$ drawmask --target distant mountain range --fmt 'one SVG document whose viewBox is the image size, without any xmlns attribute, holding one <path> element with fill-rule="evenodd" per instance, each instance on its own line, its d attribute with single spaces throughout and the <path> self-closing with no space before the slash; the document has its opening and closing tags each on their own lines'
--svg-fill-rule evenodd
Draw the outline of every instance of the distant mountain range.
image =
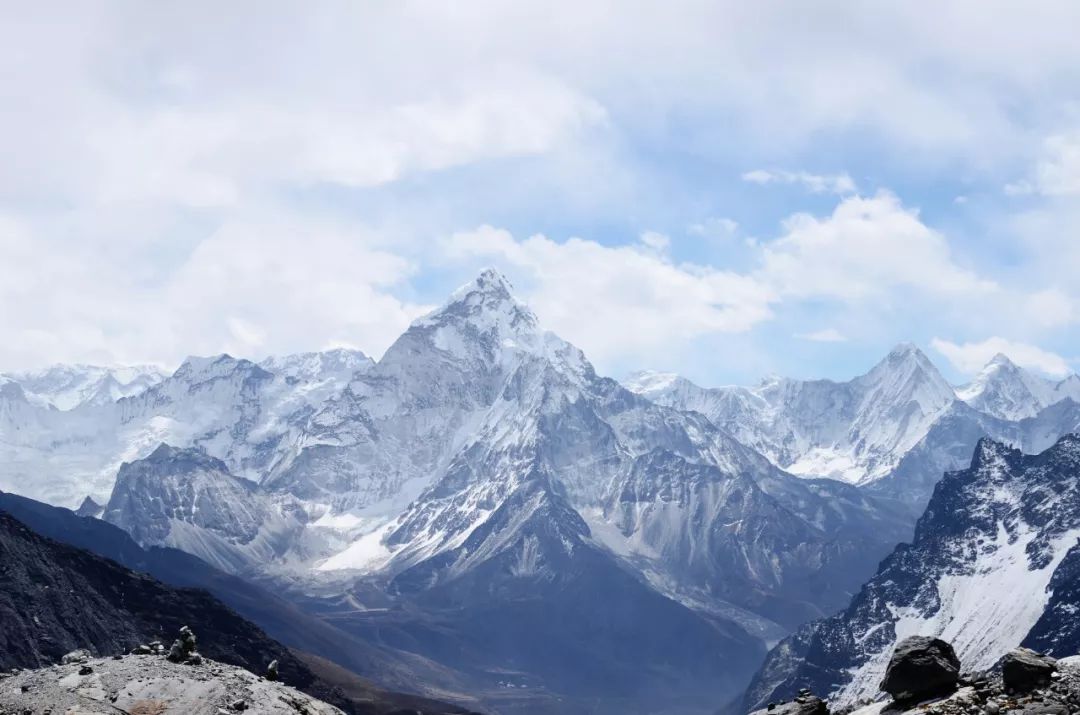
<svg viewBox="0 0 1080 715">
<path fill-rule="evenodd" d="M 770 379 L 755 387 L 703 388 L 676 376 L 644 372 L 621 384 L 597 374 L 583 352 L 544 329 L 499 273 L 488 270 L 406 331 L 378 361 L 343 350 L 249 361 L 226 356 L 187 359 L 175 373 L 115 400 L 85 400 L 58 410 L 17 376 L 0 379 L 0 487 L 55 504 L 86 509 L 128 532 L 141 546 L 179 548 L 232 575 L 270 585 L 307 613 L 388 654 L 405 654 L 475 694 L 488 709 L 506 713 L 711 713 L 742 690 L 772 646 L 802 625 L 843 610 L 896 544 L 907 539 L 944 472 L 964 468 L 985 436 L 1028 452 L 1040 452 L 1080 426 L 1080 378 L 1049 382 L 998 357 L 969 385 L 953 388 L 915 345 L 900 345 L 864 375 L 847 382 Z"/>
</svg>

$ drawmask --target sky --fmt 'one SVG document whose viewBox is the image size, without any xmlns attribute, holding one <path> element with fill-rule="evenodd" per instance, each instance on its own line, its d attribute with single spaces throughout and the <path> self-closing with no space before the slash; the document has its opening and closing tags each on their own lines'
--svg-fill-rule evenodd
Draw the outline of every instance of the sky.
<svg viewBox="0 0 1080 715">
<path fill-rule="evenodd" d="M 177 365 L 186 355 L 226 353 L 248 357 L 349 345 L 377 357 L 409 324 L 486 266 L 503 270 L 546 327 L 583 348 L 600 372 L 618 377 L 645 368 L 680 372 L 705 385 L 751 383 L 768 374 L 844 378 L 864 371 L 898 342 L 915 342 L 955 381 L 962 382 L 998 352 L 1050 377 L 1080 367 L 1080 83 L 1080 5 L 1069 2 L 639 2 L 632 0 L 402 2 L 8 2 L 0 17 L 0 370 L 29 369 L 59 362 Z"/>
</svg>

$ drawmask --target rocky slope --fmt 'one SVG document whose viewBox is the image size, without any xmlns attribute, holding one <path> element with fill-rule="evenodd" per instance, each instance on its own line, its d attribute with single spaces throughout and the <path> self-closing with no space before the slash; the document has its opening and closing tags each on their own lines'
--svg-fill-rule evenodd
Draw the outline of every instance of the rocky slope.
<svg viewBox="0 0 1080 715">
<path fill-rule="evenodd" d="M 7 512 L 39 534 L 106 558 L 134 571 L 147 574 L 170 586 L 202 589 L 212 594 L 244 618 L 256 624 L 273 638 L 300 653 L 309 653 L 369 679 L 364 691 L 368 700 L 396 701 L 400 696 L 385 692 L 377 698 L 373 694 L 383 692 L 371 683 L 376 682 L 387 688 L 469 703 L 473 701 L 466 686 L 464 675 L 415 655 L 379 646 L 356 637 L 306 612 L 256 581 L 245 580 L 218 570 L 196 557 L 178 549 L 157 547 L 142 548 L 124 531 L 99 519 L 81 518 L 64 508 L 52 506 L 7 493 L 0 493 L 0 511 Z"/>
<path fill-rule="evenodd" d="M 195 664 L 172 663 L 162 654 L 100 658 L 24 671 L 0 679 L 0 712 L 60 712 L 84 715 L 113 715 L 117 713 L 152 715 L 173 712 L 195 715 L 248 712 L 270 715 L 345 715 L 342 710 L 279 682 L 271 682 L 244 669 L 207 659 Z"/>
<path fill-rule="evenodd" d="M 43 537 L 9 514 L 7 507 L 30 514 L 30 521 L 44 522 L 55 507 L 13 502 L 3 494 L 0 526 L 0 616 L 5 626 L 0 635 L 0 669 L 44 667 L 77 648 L 101 655 L 126 653 L 136 646 L 158 640 L 169 643 L 185 624 L 198 624 L 199 650 L 204 656 L 261 674 L 272 660 L 277 662 L 281 680 L 352 713 L 386 713 L 421 704 L 427 712 L 453 714 L 468 711 L 432 700 L 389 692 L 361 678 L 335 676 L 333 685 L 319 674 L 331 670 L 326 661 L 292 652 L 203 590 L 168 586 L 147 575 L 136 573 L 98 555 Z M 263 615 L 277 613 L 278 628 L 288 628 L 280 622 L 295 615 L 294 628 L 308 630 L 306 642 L 315 645 L 334 638 L 332 629 L 284 604 L 276 605 L 272 595 L 220 573 L 214 578 L 212 569 L 184 554 L 173 564 L 167 553 L 145 553 L 121 532 L 95 520 L 70 515 L 67 524 L 85 522 L 82 535 L 71 535 L 72 529 L 61 529 L 70 538 L 94 541 L 106 550 L 202 585 L 210 585 L 239 602 L 243 608 Z M 339 641 L 341 649 L 355 648 L 362 653 L 371 648 L 342 634 Z M 347 684 L 352 695 L 344 695 L 336 685 Z"/>
<path fill-rule="evenodd" d="M 150 577 L 134 573 L 107 559 L 42 537 L 5 512 L 0 512 L 0 619 L 5 624 L 0 634 L 0 669 L 41 666 L 57 662 L 66 653 L 83 647 L 101 655 L 126 652 L 140 643 L 169 638 L 187 623 L 201 623 L 205 634 L 201 646 L 207 656 L 260 673 L 271 660 L 279 660 L 284 678 L 301 687 L 315 682 L 311 672 L 286 649 L 204 591 L 171 588 Z"/>
<path fill-rule="evenodd" d="M 1060 652 L 1075 647 L 1075 629 L 1069 617 L 1075 607 L 1075 557 L 1080 530 L 1080 437 L 1068 435 L 1039 455 L 1027 455 L 987 438 L 979 442 L 969 469 L 948 474 L 938 484 L 911 543 L 900 545 L 844 611 L 805 629 L 775 650 L 747 693 L 746 707 L 792 692 L 801 682 L 828 696 L 834 704 L 843 705 L 874 696 L 894 644 L 908 635 L 936 635 L 952 641 L 961 660 L 972 670 L 988 669 L 1009 649 L 1024 643 Z"/>
</svg>

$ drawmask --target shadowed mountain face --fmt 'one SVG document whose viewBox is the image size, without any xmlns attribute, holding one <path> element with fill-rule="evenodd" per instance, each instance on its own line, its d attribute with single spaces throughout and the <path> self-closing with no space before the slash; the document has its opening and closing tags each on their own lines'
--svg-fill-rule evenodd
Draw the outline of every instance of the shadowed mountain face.
<svg viewBox="0 0 1080 715">
<path fill-rule="evenodd" d="M 988 669 L 1009 650 L 1022 643 L 1059 654 L 1074 654 L 1078 645 L 1074 614 L 1077 607 L 1077 546 L 1080 535 L 1080 437 L 1067 435 L 1039 455 L 1027 455 L 986 438 L 979 442 L 969 469 L 949 473 L 938 483 L 910 544 L 900 544 L 843 612 L 806 627 L 773 650 L 742 703 L 747 711 L 762 703 L 791 696 L 799 687 L 808 686 L 823 695 L 829 694 L 834 705 L 847 705 L 865 697 L 874 697 L 894 645 L 908 635 L 938 636 L 952 643 L 967 671 Z"/>
<path fill-rule="evenodd" d="M 95 554 L 47 539 L 6 512 L 0 512 L 0 618 L 5 626 L 0 632 L 0 668 L 37 667 L 57 662 L 67 652 L 84 647 L 99 655 L 117 654 L 154 639 L 171 642 L 182 626 L 190 625 L 198 631 L 200 649 L 208 657 L 262 673 L 271 660 L 278 659 L 283 677 L 301 689 L 315 685 L 315 676 L 284 647 L 203 590 L 170 588 L 150 576 L 138 574 Z"/>
<path fill-rule="evenodd" d="M 299 660 L 288 659 L 294 668 L 307 661 L 312 672 L 289 683 L 320 680 L 314 673 L 333 672 L 335 682 L 342 681 L 355 696 L 370 703 L 369 710 L 354 703 L 338 704 L 351 712 L 382 713 L 402 707 L 424 705 L 429 712 L 466 712 L 453 706 L 420 697 L 393 693 L 376 686 L 374 682 L 422 692 L 421 686 L 451 694 L 457 689 L 463 701 L 469 697 L 459 690 L 461 677 L 418 658 L 375 647 L 304 612 L 263 587 L 222 572 L 183 551 L 167 548 L 142 549 L 125 531 L 97 519 L 79 517 L 69 510 L 0 492 L 0 513 L 11 522 L 30 526 L 34 533 L 78 548 L 68 550 L 76 555 L 84 550 L 109 560 L 86 558 L 113 568 L 106 573 L 125 575 L 131 571 L 142 572 L 195 597 L 194 612 L 185 612 L 194 624 L 204 624 L 197 611 L 205 603 L 212 604 L 211 613 L 224 612 L 234 621 L 256 623 L 276 640 L 298 650 Z M 216 637 L 203 626 L 200 631 L 200 647 L 206 655 L 262 673 L 264 665 L 233 657 L 207 641 Z M 260 637 L 249 639 L 255 645 L 265 640 L 273 645 L 269 652 L 281 653 L 283 649 L 255 627 L 247 626 Z M 130 642 L 115 649 L 116 642 L 108 639 L 100 652 L 107 655 L 135 644 Z M 134 631 L 122 631 L 139 642 L 146 642 L 150 637 Z M 55 646 L 63 652 L 92 644 L 83 641 L 80 646 Z M 168 642 L 176 634 L 171 630 L 156 637 Z M 45 662 L 53 662 L 53 649 L 42 653 Z M 205 593 L 209 592 L 236 611 L 230 611 Z M 38 661 L 21 661 L 18 665 L 30 667 Z M 151 616 L 156 605 L 144 604 Z M 5 593 L 14 593 L 13 587 L 5 587 Z M 119 619 L 128 617 L 121 609 Z M 153 580 L 133 574 L 136 579 Z"/>
</svg>

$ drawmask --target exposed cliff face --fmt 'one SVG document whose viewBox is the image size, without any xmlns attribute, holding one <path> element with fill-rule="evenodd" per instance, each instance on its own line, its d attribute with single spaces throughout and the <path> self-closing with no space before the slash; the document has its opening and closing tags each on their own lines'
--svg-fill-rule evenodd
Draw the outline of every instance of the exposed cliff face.
<svg viewBox="0 0 1080 715">
<path fill-rule="evenodd" d="M 908 635 L 936 635 L 952 642 L 966 669 L 984 670 L 1021 642 L 1056 652 L 1073 650 L 1077 637 L 1070 617 L 1076 606 L 1076 546 L 1080 533 L 1080 437 L 1068 435 L 1039 455 L 1027 455 L 991 440 L 980 441 L 969 469 L 948 474 L 937 486 L 923 517 L 919 520 L 913 543 L 900 545 L 844 611 L 821 622 L 775 649 L 751 689 L 747 706 L 788 694 L 801 682 L 830 695 L 833 704 L 844 705 L 875 694 L 893 645 Z"/>
<path fill-rule="evenodd" d="M 304 516 L 301 511 L 276 503 L 254 483 L 231 475 L 223 462 L 193 448 L 180 449 L 162 443 L 149 457 L 122 466 L 103 516 L 105 520 L 124 529 L 142 546 L 168 546 L 185 550 L 226 571 L 239 574 L 282 557 L 297 544 Z"/>
</svg>

